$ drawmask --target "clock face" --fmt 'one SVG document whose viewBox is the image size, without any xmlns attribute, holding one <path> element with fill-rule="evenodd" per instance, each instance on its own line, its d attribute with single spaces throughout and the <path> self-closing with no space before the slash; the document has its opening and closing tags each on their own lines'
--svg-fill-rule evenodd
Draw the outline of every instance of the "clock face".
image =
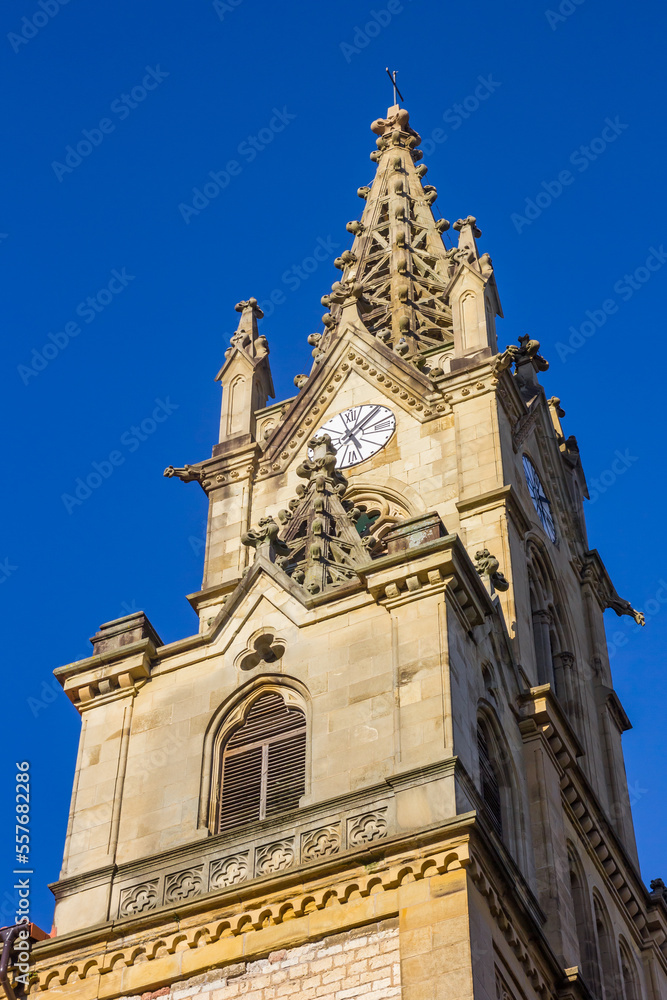
<svg viewBox="0 0 667 1000">
<path fill-rule="evenodd" d="M 545 492 L 537 471 L 531 460 L 524 454 L 523 462 L 526 479 L 531 498 L 536 511 L 546 533 L 552 542 L 556 541 L 557 535 L 550 502 Z"/>
<path fill-rule="evenodd" d="M 318 433 L 328 434 L 337 453 L 337 467 L 343 469 L 363 462 L 382 449 L 394 433 L 397 421 L 392 411 L 382 405 L 365 404 L 348 409 L 333 417 L 319 429 Z"/>
</svg>

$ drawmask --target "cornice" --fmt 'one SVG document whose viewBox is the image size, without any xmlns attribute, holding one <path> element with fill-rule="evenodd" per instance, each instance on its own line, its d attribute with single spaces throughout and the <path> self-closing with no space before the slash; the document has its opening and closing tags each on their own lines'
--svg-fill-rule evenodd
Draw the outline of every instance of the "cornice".
<svg viewBox="0 0 667 1000">
<path fill-rule="evenodd" d="M 149 679 L 152 664 L 157 654 L 155 646 L 149 637 L 58 668 L 54 671 L 54 675 L 62 685 L 67 696 L 81 710 L 95 699 L 97 704 L 136 694 L 137 690 Z"/>
<path fill-rule="evenodd" d="M 520 698 L 520 729 L 524 742 L 538 735 L 543 738 L 559 774 L 562 800 L 565 811 L 610 891 L 640 942 L 645 943 L 644 935 L 650 899 L 641 879 L 618 836 L 610 824 L 595 794 L 577 762 L 583 751 L 548 684 L 532 688 Z"/>
<path fill-rule="evenodd" d="M 496 489 L 457 501 L 456 506 L 462 519 L 467 516 L 484 512 L 502 506 L 506 508 L 508 516 L 512 519 L 519 534 L 522 539 L 531 528 L 531 522 L 525 511 L 520 497 L 512 485 L 505 485 Z"/>
<path fill-rule="evenodd" d="M 405 883 L 457 871 L 466 872 L 486 901 L 491 914 L 537 994 L 547 1000 L 554 985 L 562 980 L 562 973 L 544 935 L 534 907 L 527 906 L 508 872 L 507 884 L 492 849 L 473 812 L 421 832 L 393 838 L 350 854 L 286 873 L 273 874 L 242 890 L 238 886 L 136 917 L 103 924 L 37 944 L 33 952 L 37 991 L 56 990 L 62 995 L 84 993 L 112 997 L 146 992 L 165 982 L 176 982 L 236 960 L 303 943 L 329 933 L 396 916 L 401 907 L 400 887 Z M 457 885 L 465 893 L 465 877 Z M 336 907 L 333 923 L 329 906 Z"/>
<path fill-rule="evenodd" d="M 451 534 L 414 548 L 383 556 L 364 566 L 359 567 L 358 572 L 374 599 L 389 609 L 436 593 L 446 593 L 453 598 L 462 618 L 466 631 L 483 622 L 487 616 L 496 614 L 496 608 L 457 534 Z"/>
</svg>

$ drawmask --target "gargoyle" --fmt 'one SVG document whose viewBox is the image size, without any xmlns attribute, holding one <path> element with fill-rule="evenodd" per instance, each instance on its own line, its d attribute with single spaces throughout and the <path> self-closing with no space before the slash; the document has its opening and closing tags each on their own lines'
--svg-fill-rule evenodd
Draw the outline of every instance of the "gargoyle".
<svg viewBox="0 0 667 1000">
<path fill-rule="evenodd" d="M 499 562 L 495 556 L 491 555 L 488 549 L 485 548 L 476 552 L 475 557 L 477 564 L 477 572 L 481 575 L 488 575 L 495 589 L 502 592 L 507 591 L 509 587 L 509 583 L 505 578 L 503 573 L 499 571 Z"/>
</svg>

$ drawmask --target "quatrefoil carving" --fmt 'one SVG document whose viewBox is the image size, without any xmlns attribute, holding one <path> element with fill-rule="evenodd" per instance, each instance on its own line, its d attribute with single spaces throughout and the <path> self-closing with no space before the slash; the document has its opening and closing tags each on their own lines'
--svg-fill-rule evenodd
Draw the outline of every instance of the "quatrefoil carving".
<svg viewBox="0 0 667 1000">
<path fill-rule="evenodd" d="M 245 671 L 252 669 L 262 663 L 273 663 L 281 658 L 285 651 L 285 641 L 266 631 L 250 641 L 246 651 L 239 657 L 239 668 Z"/>
</svg>

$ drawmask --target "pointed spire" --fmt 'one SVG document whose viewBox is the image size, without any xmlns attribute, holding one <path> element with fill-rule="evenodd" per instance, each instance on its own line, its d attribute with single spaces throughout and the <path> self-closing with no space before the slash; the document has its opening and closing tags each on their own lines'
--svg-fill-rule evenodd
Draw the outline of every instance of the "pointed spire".
<svg viewBox="0 0 667 1000">
<path fill-rule="evenodd" d="M 261 335 L 258 328 L 258 319 L 262 319 L 264 314 L 259 306 L 256 298 L 252 297 L 247 300 L 238 302 L 235 307 L 235 311 L 241 314 L 236 332 L 232 336 L 230 340 L 231 347 L 224 352 L 227 362 L 237 349 L 241 349 L 251 358 L 263 358 L 269 355 L 268 341 L 265 336 Z M 215 378 L 220 379 L 224 366 Z"/>
<path fill-rule="evenodd" d="M 456 224 L 459 235 L 459 248 L 445 249 L 443 235 L 451 224 L 445 219 L 436 220 L 432 210 L 438 194 L 434 186 L 424 183 L 427 167 L 418 163 L 422 158 L 419 135 L 410 125 L 408 110 L 396 104 L 388 109 L 386 118 L 375 120 L 370 127 L 377 137 L 377 150 L 370 154 L 378 169 L 372 184 L 359 186 L 357 193 L 365 203 L 361 218 L 347 223 L 347 230 L 355 237 L 351 248 L 334 261 L 344 276 L 321 301 L 329 311 L 323 318 L 325 332 L 319 338 L 314 355 L 316 363 L 321 362 L 344 322 L 343 314 L 353 301 L 355 312 L 368 330 L 401 355 L 421 367 L 423 352 L 441 345 L 449 346 L 462 339 L 455 336 L 451 291 L 462 268 L 470 268 L 478 278 L 483 299 L 485 286 L 493 283 L 493 271 L 488 253 L 480 257 L 475 239 L 481 234 L 472 215 Z M 481 302 L 480 325 L 484 326 L 487 311 L 490 317 L 501 312 L 497 298 L 491 295 L 488 309 Z M 492 329 L 485 341 L 495 350 L 495 333 Z M 461 346 L 461 354 L 470 352 Z"/>
<path fill-rule="evenodd" d="M 289 509 L 280 511 L 275 521 L 272 517 L 263 518 L 256 529 L 252 529 L 242 537 L 243 543 L 265 552 L 269 560 L 275 563 L 312 596 L 328 592 L 357 579 L 356 567 L 367 564 L 376 541 L 372 536 L 362 539 L 354 526 L 361 513 L 352 503 L 344 504 L 342 499 L 347 487 L 347 479 L 336 468 L 336 453 L 329 435 L 325 434 L 308 441 L 309 455 L 297 469 L 297 474 L 308 483 L 297 488 L 297 496 L 289 503 Z M 279 538 L 279 522 L 285 527 Z"/>
<path fill-rule="evenodd" d="M 268 398 L 274 398 L 274 390 L 268 358 L 269 352 L 268 342 L 265 336 L 259 333 L 258 320 L 264 317 L 255 297 L 236 304 L 235 309 L 241 314 L 237 329 L 230 340 L 230 346 L 225 352 L 225 362 L 215 378 L 222 383 L 223 393 L 220 432 L 220 441 L 250 435 L 254 438 L 255 428 L 255 411 L 265 406 Z"/>
</svg>

